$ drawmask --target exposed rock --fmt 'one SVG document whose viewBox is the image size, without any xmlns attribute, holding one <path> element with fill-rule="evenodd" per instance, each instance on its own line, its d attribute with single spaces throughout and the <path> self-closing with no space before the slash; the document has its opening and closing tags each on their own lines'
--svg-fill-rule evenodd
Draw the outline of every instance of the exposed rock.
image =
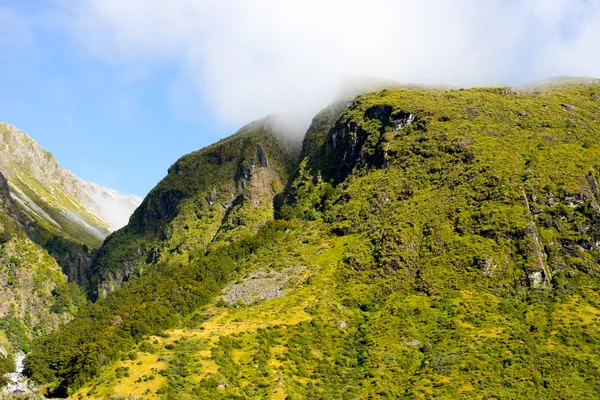
<svg viewBox="0 0 600 400">
<path fill-rule="evenodd" d="M 483 259 L 478 259 L 476 263 L 478 268 L 482 271 L 482 273 L 489 276 L 493 275 L 493 274 L 497 267 L 497 265 L 491 257 L 487 257 Z"/>
<path fill-rule="evenodd" d="M 5 218 L 11 218 L 13 223 L 21 225 L 23 224 L 23 219 L 19 210 L 10 192 L 8 182 L 3 174 L 0 171 L 0 210 Z"/>
<path fill-rule="evenodd" d="M 592 190 L 592 193 L 596 200 L 596 201 L 600 201 L 600 190 L 597 179 L 596 178 L 594 174 L 590 172 L 586 176 Z"/>
<path fill-rule="evenodd" d="M 525 235 L 528 237 L 530 244 L 530 248 L 529 250 L 532 254 L 533 260 L 533 264 L 529 266 L 528 270 L 526 271 L 529 285 L 534 287 L 541 286 L 549 286 L 551 277 L 546 261 L 547 256 L 544 251 L 538 231 L 532 215 L 528 199 L 524 191 L 523 193 L 523 197 L 525 201 L 527 211 L 530 221 L 525 231 Z"/>
<path fill-rule="evenodd" d="M 265 152 L 261 146 L 259 144 L 257 147 L 257 153 L 260 167 L 264 168 L 268 168 L 269 165 L 267 156 L 266 156 Z"/>
<path fill-rule="evenodd" d="M 519 91 L 517 89 L 510 87 L 503 89 L 502 94 L 507 95 L 518 95 L 519 93 Z"/>
<path fill-rule="evenodd" d="M 567 206 L 574 208 L 582 205 L 588 200 L 585 195 L 581 194 L 573 194 L 565 196 L 564 200 Z"/>
<path fill-rule="evenodd" d="M 246 125 L 236 134 L 222 141 L 182 157 L 169 169 L 169 173 L 148 195 L 132 216 L 126 227 L 107 238 L 94 259 L 90 281 L 94 297 L 102 297 L 118 288 L 122 283 L 157 263 L 174 261 L 188 264 L 190 254 L 201 254 L 211 247 L 227 242 L 243 232 L 256 229 L 274 217 L 274 197 L 283 190 L 294 160 L 288 143 L 275 128 L 271 117 Z M 120 249 L 117 257 L 112 250 L 117 245 Z"/>
<path fill-rule="evenodd" d="M 364 165 L 368 165 L 380 168 L 386 166 L 387 148 L 380 148 L 372 149 L 371 155 L 367 156 L 368 150 L 364 147 L 368 137 L 377 133 L 370 132 L 353 122 L 345 123 L 342 115 L 330 132 L 325 146 L 326 154 L 334 167 L 332 172 L 335 180 L 342 180 L 355 169 Z M 395 111 L 390 105 L 375 105 L 365 111 L 366 119 L 378 120 L 381 126 L 378 132 L 377 146 L 385 141 L 385 133 L 388 128 L 393 132 L 397 132 L 419 120 L 415 113 L 409 113 L 402 111 Z"/>
<path fill-rule="evenodd" d="M 290 267 L 281 271 L 269 270 L 264 268 L 253 272 L 243 279 L 240 279 L 227 285 L 223 291 L 222 299 L 230 304 L 234 304 L 239 301 L 245 304 L 252 304 L 257 302 L 271 299 L 281 297 L 285 294 L 285 288 L 289 286 L 297 283 L 299 275 L 306 268 L 302 267 Z"/>
<path fill-rule="evenodd" d="M 530 286 L 535 287 L 543 286 L 548 284 L 548 281 L 545 275 L 542 270 L 538 270 L 534 271 L 528 272 L 528 281 Z"/>
<path fill-rule="evenodd" d="M 417 115 L 410 113 L 404 115 L 400 118 L 392 121 L 393 131 L 396 132 L 411 124 L 415 121 Z"/>
<path fill-rule="evenodd" d="M 421 342 L 420 341 L 416 339 L 411 339 L 413 340 L 408 340 L 403 342 L 402 345 L 406 347 L 416 347 L 420 346 Z"/>
</svg>

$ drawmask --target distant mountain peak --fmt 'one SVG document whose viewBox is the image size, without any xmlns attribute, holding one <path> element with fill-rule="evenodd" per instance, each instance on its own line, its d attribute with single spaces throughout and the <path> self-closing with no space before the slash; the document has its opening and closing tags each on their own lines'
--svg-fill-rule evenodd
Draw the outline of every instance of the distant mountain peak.
<svg viewBox="0 0 600 400">
<path fill-rule="evenodd" d="M 51 231 L 95 247 L 109 234 L 125 225 L 133 212 L 142 201 L 139 197 L 132 195 L 123 195 L 114 190 L 86 181 L 67 170 L 62 168 L 54 156 L 28 135 L 14 126 L 6 123 L 0 123 L 0 170 L 8 179 L 12 195 L 30 218 L 43 225 Z"/>
</svg>

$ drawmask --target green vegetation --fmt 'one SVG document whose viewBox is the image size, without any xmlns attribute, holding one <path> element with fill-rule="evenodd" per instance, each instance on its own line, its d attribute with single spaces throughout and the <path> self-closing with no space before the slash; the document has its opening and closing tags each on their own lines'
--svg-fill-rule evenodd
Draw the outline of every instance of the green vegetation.
<svg viewBox="0 0 600 400">
<path fill-rule="evenodd" d="M 43 150 L 38 143 L 24 133 L 6 123 L 0 123 L 0 139 L 4 145 L 1 151 L 0 168 L 16 190 L 18 197 L 28 205 L 22 208 L 23 217 L 36 225 L 36 235 L 40 235 L 33 240 L 42 246 L 53 237 L 65 238 L 72 242 L 86 245 L 91 248 L 96 248 L 100 246 L 102 237 L 109 233 L 106 224 L 84 207 L 78 199 L 77 192 L 82 189 L 73 185 L 70 173 L 63 174 L 57 162 L 52 154 Z M 89 232 L 91 227 L 95 232 Z"/>
<path fill-rule="evenodd" d="M 0 329 L 4 333 L 11 345 L 11 350 L 28 352 L 32 339 L 47 333 L 70 319 L 86 301 L 81 289 L 73 282 L 69 283 L 54 260 L 42 249 L 29 240 L 23 233 L 19 232 L 9 241 L 0 245 L 0 280 L 6 282 L 2 295 L 1 300 L 6 306 L 0 314 Z"/>
<path fill-rule="evenodd" d="M 22 225 L 23 217 L 9 193 L 7 182 L 0 173 L 0 231 L 4 234 L 0 243 L 0 280 L 2 287 L 0 298 L 0 387 L 8 383 L 4 375 L 14 370 L 14 354 L 21 351 L 25 352 L 29 350 L 34 339 L 45 334 L 71 319 L 81 305 L 86 301 L 80 289 L 73 283 L 68 283 L 56 262 L 48 253 L 34 243 L 28 238 Z"/>
<path fill-rule="evenodd" d="M 243 139 L 260 137 L 263 130 L 243 133 L 180 160 L 137 212 L 131 225 L 113 236 L 105 243 L 102 268 L 118 277 L 126 259 L 145 267 L 118 290 L 83 308 L 73 321 L 38 341 L 26 360 L 26 372 L 56 395 L 98 398 L 127 395 L 166 399 L 251 399 L 496 398 L 598 398 L 600 391 L 600 281 L 600 85 L 574 85 L 533 93 L 518 93 L 506 88 L 435 91 L 389 89 L 360 96 L 346 108 L 333 106 L 317 116 L 307 134 L 296 172 L 279 176 L 287 189 L 279 197 L 274 189 L 267 198 L 275 204 L 270 210 L 248 201 L 234 220 L 253 221 L 229 227 L 232 220 L 220 221 L 209 235 L 211 193 L 217 183 L 244 169 L 244 164 L 223 162 L 227 155 L 262 163 L 255 142 L 247 147 L 233 145 Z M 220 301 L 219 294 L 227 283 L 247 280 L 253 270 L 288 270 L 298 271 L 298 279 L 273 298 L 250 305 Z M 274 154 L 262 147 L 271 166 Z M 240 156 L 240 149 L 255 157 Z"/>
<path fill-rule="evenodd" d="M 19 218 L 16 224 L 26 228 L 21 230 L 35 243 L 42 247 L 55 259 L 69 279 L 78 283 L 85 291 L 89 291 L 89 276 L 93 252 L 89 249 L 97 249 L 102 243 L 102 238 L 109 234 L 108 225 L 82 204 L 89 197 L 87 184 L 60 167 L 50 152 L 46 152 L 32 139 L 14 127 L 0 122 L 0 136 L 3 146 L 0 150 L 0 169 L 6 176 L 14 199 L 12 207 L 18 209 Z M 11 232 L 0 228 L 0 243 L 8 241 Z"/>
<path fill-rule="evenodd" d="M 245 259 L 268 243 L 278 242 L 285 236 L 285 230 L 288 224 L 282 221 L 265 225 L 256 235 L 209 253 L 186 265 L 160 265 L 96 303 L 82 307 L 77 318 L 59 330 L 44 337 L 38 346 L 32 350 L 25 362 L 25 370 L 36 381 L 54 383 L 55 395 L 68 394 L 70 388 L 77 388 L 98 374 L 102 368 L 121 358 L 121 354 L 128 351 L 132 346 L 146 335 L 159 333 L 165 329 L 178 324 L 183 316 L 187 315 L 199 306 L 210 301 L 234 273 L 240 274 L 240 261 Z M 85 344 L 80 345 L 82 338 Z"/>
<path fill-rule="evenodd" d="M 13 354 L 9 353 L 5 355 L 0 353 L 0 388 L 5 386 L 11 381 L 4 375 L 11 373 L 15 371 L 15 362 Z"/>
<path fill-rule="evenodd" d="M 272 198 L 281 192 L 293 167 L 293 150 L 290 145 L 275 129 L 269 118 L 246 125 L 237 134 L 199 151 L 186 155 L 170 167 L 168 175 L 153 189 L 133 215 L 129 225 L 108 237 L 98 254 L 93 264 L 92 287 L 95 295 L 104 296 L 132 277 L 138 276 L 155 264 L 185 264 L 202 254 L 209 248 L 228 243 L 255 231 L 266 222 L 273 219 Z"/>
</svg>

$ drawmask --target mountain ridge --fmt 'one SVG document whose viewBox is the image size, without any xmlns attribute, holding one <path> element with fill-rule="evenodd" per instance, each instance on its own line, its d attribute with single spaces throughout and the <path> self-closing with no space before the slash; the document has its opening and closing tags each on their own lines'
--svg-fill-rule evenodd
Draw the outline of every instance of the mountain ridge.
<svg viewBox="0 0 600 400">
<path fill-rule="evenodd" d="M 26 218 L 22 216 L 16 201 L 12 199 L 6 178 L 0 172 L 0 353 L 0 369 L 2 373 L 12 372 L 14 355 L 30 349 L 33 340 L 48 333 L 73 317 L 79 307 L 85 300 L 79 288 L 73 283 L 67 283 L 67 276 L 63 274 L 59 265 L 44 249 L 30 240 L 26 233 L 29 228 Z M 0 384 L 6 384 L 5 376 L 0 376 Z M 5 358 L 12 361 L 5 363 Z"/>
<path fill-rule="evenodd" d="M 600 387 L 597 345 L 600 335 L 600 212 L 597 183 L 600 170 L 600 84 L 579 84 L 523 93 L 506 87 L 451 90 L 385 89 L 360 95 L 351 102 L 329 107 L 315 117 L 304 140 L 301 159 L 291 163 L 282 192 L 260 185 L 271 201 L 270 210 L 248 207 L 225 223 L 258 216 L 263 226 L 233 225 L 232 234 L 204 248 L 203 235 L 215 231 L 204 206 L 212 201 L 213 182 L 203 179 L 234 182 L 229 197 L 253 166 L 265 165 L 254 142 L 245 147 L 229 140 L 181 159 L 130 222 L 136 238 L 104 245 L 112 255 L 124 249 L 143 259 L 159 244 L 158 260 L 86 309 L 58 331 L 41 339 L 26 359 L 26 373 L 56 395 L 98 399 L 130 395 L 148 398 L 323 398 L 591 398 L 597 397 Z M 118 259 L 104 265 L 117 274 L 123 267 Z M 271 166 L 275 155 L 263 149 Z"/>
<path fill-rule="evenodd" d="M 54 156 L 42 148 L 36 141 L 12 125 L 0 122 L 0 131 L 2 135 L 2 146 L 0 146 L 0 169 L 8 178 L 13 196 L 21 205 L 31 218 L 46 225 L 50 230 L 56 230 L 65 236 L 77 241 L 83 240 L 88 246 L 97 245 L 111 232 L 127 223 L 129 215 L 141 201 L 137 196 L 130 195 L 124 196 L 115 191 L 81 179 L 70 171 L 61 168 Z M 60 224 L 74 225 L 74 231 L 70 232 Z M 54 209 L 49 212 L 48 207 Z"/>
<path fill-rule="evenodd" d="M 92 286 L 98 290 L 97 295 L 104 297 L 132 275 L 138 274 L 150 265 L 169 259 L 173 263 L 187 262 L 191 254 L 202 252 L 229 240 L 252 227 L 257 228 L 273 215 L 272 204 L 273 198 L 283 190 L 287 177 L 291 172 L 290 161 L 294 158 L 292 146 L 277 130 L 275 121 L 267 118 L 247 124 L 235 134 L 216 143 L 182 157 L 168 169 L 168 175 L 151 191 L 131 217 L 130 222 L 126 227 L 109 236 L 95 258 L 92 273 Z M 140 238 L 146 241 L 140 245 Z"/>
</svg>

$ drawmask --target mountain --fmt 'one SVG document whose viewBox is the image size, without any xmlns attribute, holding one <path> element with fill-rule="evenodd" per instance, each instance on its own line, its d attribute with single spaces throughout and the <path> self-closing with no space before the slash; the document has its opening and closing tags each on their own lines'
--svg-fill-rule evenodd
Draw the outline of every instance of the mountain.
<svg viewBox="0 0 600 400">
<path fill-rule="evenodd" d="M 63 268 L 70 280 L 74 280 L 83 285 L 87 282 L 91 260 L 90 250 L 99 247 L 106 236 L 126 224 L 130 215 L 142 200 L 137 197 L 121 195 L 115 191 L 83 180 L 60 166 L 52 154 L 46 151 L 35 141 L 23 132 L 8 124 L 0 123 L 0 172 L 6 176 L 12 197 L 18 204 L 23 217 L 28 223 L 27 232 L 31 239 L 48 250 Z"/>
<path fill-rule="evenodd" d="M 32 340 L 45 334 L 71 319 L 85 299 L 82 293 L 74 283 L 69 284 L 56 261 L 42 248 L 31 241 L 23 231 L 25 219 L 21 214 L 16 202 L 11 196 L 8 183 L 4 176 L 0 173 L 0 373 L 10 372 L 14 366 L 14 354 L 29 350 Z M 6 384 L 4 378 L 0 376 L 0 385 Z"/>
<path fill-rule="evenodd" d="M 52 154 L 46 151 L 33 139 L 15 127 L 4 123 L 0 123 L 0 132 L 2 144 L 0 146 L 0 170 L 8 179 L 12 195 L 19 203 L 27 215 L 51 232 L 57 232 L 61 235 L 92 247 L 98 247 L 106 236 L 127 223 L 129 217 L 142 200 L 135 195 L 124 196 L 115 191 L 84 180 L 62 168 Z"/>
<path fill-rule="evenodd" d="M 93 277 L 100 299 L 83 307 L 73 320 L 38 341 L 25 360 L 26 373 L 53 395 L 80 398 L 115 398 L 126 395 L 147 398 L 249 399 L 506 398 L 595 398 L 599 397 L 600 281 L 600 84 L 551 85 L 540 91 L 522 91 L 504 87 L 461 90 L 386 89 L 360 95 L 351 102 L 334 104 L 317 115 L 307 133 L 298 160 L 285 147 L 273 127 L 261 120 L 226 140 L 182 158 L 144 201 L 126 227 L 110 236 L 98 252 Z M 278 184 L 264 184 L 274 177 Z"/>
<path fill-rule="evenodd" d="M 560 76 L 543 80 L 535 82 L 519 87 L 519 90 L 526 91 L 539 91 L 546 90 L 549 88 L 555 88 L 563 86 L 582 85 L 595 85 L 600 84 L 600 79 L 588 77 Z"/>
<path fill-rule="evenodd" d="M 92 268 L 92 288 L 96 290 L 94 295 L 104 297 L 133 276 L 138 276 L 151 265 L 159 263 L 185 263 L 207 250 L 231 241 L 257 229 L 266 222 L 273 219 L 273 198 L 282 191 L 294 164 L 295 145 L 276 131 L 276 122 L 272 117 L 246 125 L 236 134 L 202 150 L 186 155 L 169 168 L 168 175 L 152 190 L 132 216 L 128 225 L 110 236 L 99 250 Z"/>
</svg>

